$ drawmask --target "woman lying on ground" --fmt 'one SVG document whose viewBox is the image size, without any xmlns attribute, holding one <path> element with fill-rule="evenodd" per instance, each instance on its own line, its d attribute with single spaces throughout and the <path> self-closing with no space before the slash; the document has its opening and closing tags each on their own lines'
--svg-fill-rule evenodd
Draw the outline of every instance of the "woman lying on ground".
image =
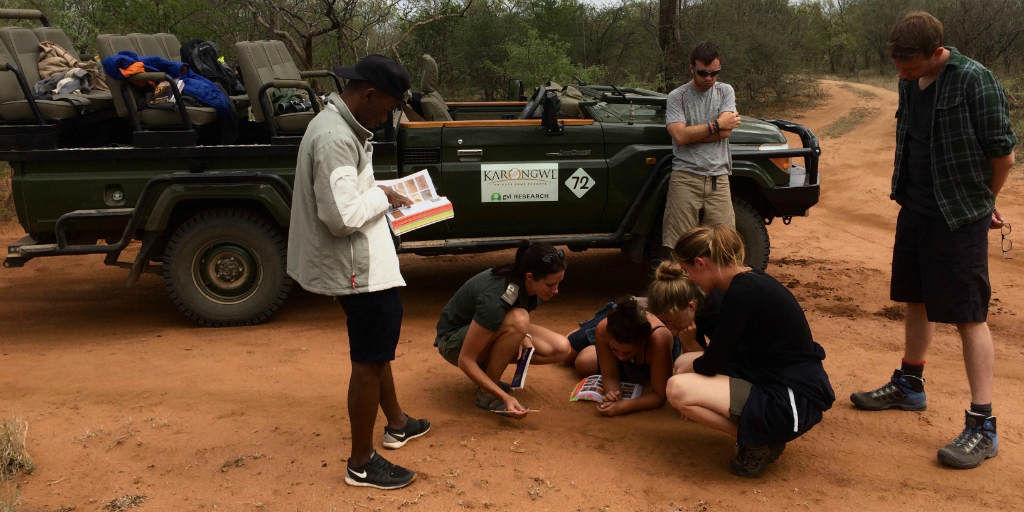
<svg viewBox="0 0 1024 512">
<path fill-rule="evenodd" d="M 582 376 L 601 374 L 605 394 L 603 402 L 598 405 L 598 411 L 607 416 L 613 416 L 661 407 L 666 401 L 665 386 L 671 374 L 673 361 L 681 352 L 680 345 L 663 323 L 641 306 L 637 298 L 626 297 L 603 307 L 591 320 L 580 323 L 580 328 L 569 335 L 568 340 L 572 349 L 565 363 L 573 364 Z M 648 380 L 652 391 L 634 399 L 622 400 L 621 382 L 625 381 L 639 384 Z"/>
<path fill-rule="evenodd" d="M 531 324 L 529 312 L 535 309 L 540 302 L 552 299 L 558 292 L 558 286 L 564 276 L 566 265 L 564 252 L 546 243 L 532 243 L 525 240 L 520 243 L 513 263 L 486 270 L 467 281 L 455 294 L 445 307 L 437 326 L 437 337 L 434 343 L 445 360 L 459 367 L 478 387 L 476 403 L 479 407 L 518 418 L 526 416 L 528 410 L 510 395 L 511 387 L 500 380 L 507 366 L 517 362 L 522 348 L 534 347 L 531 365 L 563 362 L 570 349 L 568 340 L 563 336 L 543 327 Z"/>
<path fill-rule="evenodd" d="M 730 471 L 739 476 L 757 478 L 763 473 L 768 464 L 780 456 L 787 443 L 806 432 L 821 420 L 823 412 L 831 407 L 835 397 L 822 363 L 826 353 L 813 339 L 805 316 L 798 302 L 785 286 L 763 272 L 743 265 L 743 246 L 738 234 L 730 226 L 698 227 L 686 233 L 674 247 L 674 255 L 691 279 L 704 290 L 719 289 L 724 291 L 717 324 L 712 341 L 705 352 L 684 355 L 676 362 L 676 375 L 669 380 L 667 388 L 668 400 L 684 417 L 737 437 L 738 454 L 730 463 Z"/>
<path fill-rule="evenodd" d="M 602 380 L 608 399 L 597 407 L 601 413 L 610 416 L 660 407 L 666 401 L 665 388 L 673 362 L 683 353 L 704 350 L 717 315 L 717 303 L 713 299 L 720 296 L 720 291 L 705 297 L 699 288 L 685 277 L 685 272 L 676 264 L 664 261 L 656 271 L 655 279 L 647 288 L 647 297 L 631 298 L 631 305 L 624 300 L 607 304 L 590 319 L 579 323 L 580 328 L 567 336 L 572 349 L 565 363 L 575 367 L 582 376 L 602 374 Z M 634 400 L 621 401 L 621 381 L 641 383 L 649 379 L 653 392 Z M 604 357 L 612 363 L 603 365 Z M 601 372 L 601 367 L 609 368 L 608 372 Z"/>
</svg>

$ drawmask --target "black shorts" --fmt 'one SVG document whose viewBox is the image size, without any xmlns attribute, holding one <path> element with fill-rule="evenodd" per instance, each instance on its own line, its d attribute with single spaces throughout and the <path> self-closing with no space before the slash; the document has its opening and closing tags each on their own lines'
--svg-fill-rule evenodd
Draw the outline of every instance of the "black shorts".
<svg viewBox="0 0 1024 512">
<path fill-rule="evenodd" d="M 394 288 L 388 290 L 337 297 L 347 316 L 347 323 L 350 348 L 350 359 L 355 362 L 387 362 L 395 359 L 396 348 L 399 340 L 403 315 L 403 309 L 398 290 Z"/>
<path fill-rule="evenodd" d="M 988 216 L 950 231 L 945 220 L 928 216 L 904 207 L 899 211 L 893 254 L 890 299 L 897 302 L 924 303 L 929 321 L 952 324 L 986 321 L 991 291 L 988 270 L 988 233 L 991 221 Z"/>
</svg>

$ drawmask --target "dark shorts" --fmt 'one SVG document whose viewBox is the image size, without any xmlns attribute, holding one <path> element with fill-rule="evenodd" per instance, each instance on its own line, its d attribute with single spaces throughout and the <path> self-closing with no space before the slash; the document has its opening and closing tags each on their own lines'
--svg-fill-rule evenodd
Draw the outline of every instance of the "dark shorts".
<svg viewBox="0 0 1024 512">
<path fill-rule="evenodd" d="M 987 216 L 950 232 L 945 219 L 930 217 L 908 208 L 902 208 L 898 216 L 892 264 L 891 301 L 925 304 L 928 321 L 952 324 L 986 321 L 991 291 L 988 270 L 988 235 L 991 219 Z"/>
<path fill-rule="evenodd" d="M 748 399 L 752 388 L 752 384 L 745 380 L 733 377 L 729 377 L 730 393 L 730 405 L 729 409 L 730 419 L 733 423 L 738 423 L 743 411 L 745 405 Z"/>
<path fill-rule="evenodd" d="M 350 349 L 350 359 L 355 362 L 386 362 L 394 360 L 397 345 L 399 340 L 403 315 L 403 309 L 398 290 L 394 288 L 388 290 L 337 297 L 346 314 Z"/>
</svg>

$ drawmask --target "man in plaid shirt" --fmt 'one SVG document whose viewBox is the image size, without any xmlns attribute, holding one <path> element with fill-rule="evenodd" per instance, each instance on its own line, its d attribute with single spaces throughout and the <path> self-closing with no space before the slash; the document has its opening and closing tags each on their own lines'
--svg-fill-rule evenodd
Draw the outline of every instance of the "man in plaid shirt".
<svg viewBox="0 0 1024 512">
<path fill-rule="evenodd" d="M 991 291 L 988 274 L 988 230 L 1001 228 L 1005 222 L 994 203 L 1014 163 L 1014 147 L 1017 140 L 1011 128 L 1005 92 L 990 70 L 951 47 L 942 47 L 943 24 L 927 12 L 912 12 L 893 28 L 887 48 L 900 77 L 895 163 L 891 197 L 903 207 L 898 215 L 892 266 L 891 300 L 907 303 L 905 350 L 901 368 L 896 369 L 890 381 L 876 390 L 851 394 L 851 401 L 859 408 L 870 410 L 898 409 L 920 411 L 926 409 L 923 374 L 924 358 L 937 322 L 955 324 L 961 337 L 972 399 L 961 435 L 937 452 L 940 462 L 959 469 L 973 468 L 998 454 L 999 442 L 991 404 L 994 358 L 993 341 L 986 320 Z"/>
</svg>

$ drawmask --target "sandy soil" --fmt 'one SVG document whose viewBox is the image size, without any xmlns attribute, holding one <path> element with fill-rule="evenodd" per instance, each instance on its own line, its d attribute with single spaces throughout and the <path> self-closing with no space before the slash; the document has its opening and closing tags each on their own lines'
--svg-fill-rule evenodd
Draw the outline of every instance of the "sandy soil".
<svg viewBox="0 0 1024 512">
<path fill-rule="evenodd" d="M 900 360 L 902 338 L 901 311 L 888 301 L 889 264 L 897 206 L 887 199 L 893 153 L 896 93 L 859 84 L 876 95 L 868 98 L 828 84 L 831 100 L 798 120 L 819 131 L 855 105 L 876 107 L 878 111 L 846 136 L 822 141 L 822 198 L 809 217 L 772 225 L 772 274 L 791 288 L 805 308 L 815 337 L 829 353 L 825 364 L 839 399 L 820 425 L 794 443 L 761 481 L 740 480 L 726 471 L 735 443 L 724 435 L 682 420 L 669 408 L 613 419 L 600 418 L 593 405 L 566 401 L 576 378 L 567 368 L 535 367 L 520 402 L 543 410 L 520 422 L 498 418 L 473 406 L 474 389 L 458 370 L 440 359 L 431 343 L 437 315 L 447 299 L 468 276 L 508 259 L 509 253 L 459 257 L 403 257 L 405 324 L 395 368 L 401 400 L 410 414 L 432 420 L 432 433 L 386 456 L 420 473 L 412 487 L 389 493 L 353 489 L 342 482 L 349 441 L 344 392 L 349 374 L 344 317 L 331 300 L 297 290 L 272 322 L 258 327 L 214 330 L 195 327 L 173 308 L 158 277 L 145 275 L 135 288 L 124 288 L 124 270 L 102 266 L 102 257 L 40 260 L 0 273 L 0 417 L 22 417 L 30 423 L 28 446 L 39 470 L 21 478 L 22 510 L 96 509 L 125 494 L 146 494 L 145 510 L 539 510 L 580 511 L 961 509 L 971 506 L 1009 510 L 1020 507 L 1024 437 L 1022 339 L 1024 256 L 1003 261 L 995 232 L 990 236 L 993 301 L 990 318 L 997 352 L 995 403 L 1003 445 L 999 456 L 970 473 L 944 469 L 934 453 L 959 432 L 969 396 L 958 338 L 950 327 L 940 329 L 928 359 L 929 410 L 923 413 L 854 411 L 846 398 L 851 392 L 881 385 Z M 615 250 L 570 254 L 570 267 L 560 295 L 535 313 L 535 322 L 565 333 L 608 299 L 644 288 L 647 270 L 627 264 Z M 1008 220 L 1024 219 L 1024 182 L 1018 170 L 1005 188 L 999 204 Z M 20 227 L 10 223 L 0 233 L 4 245 L 21 236 Z"/>
</svg>

